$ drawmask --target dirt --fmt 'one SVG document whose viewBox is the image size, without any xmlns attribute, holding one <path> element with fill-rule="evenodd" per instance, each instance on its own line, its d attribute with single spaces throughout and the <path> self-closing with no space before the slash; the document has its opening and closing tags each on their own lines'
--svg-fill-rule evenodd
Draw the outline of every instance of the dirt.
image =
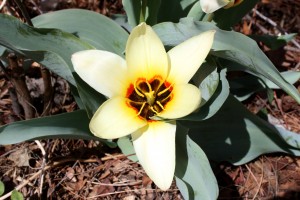
<svg viewBox="0 0 300 200">
<path fill-rule="evenodd" d="M 4 182 L 7 192 L 20 185 L 22 181 L 27 180 L 26 184 L 20 189 L 24 197 L 32 199 L 122 199 L 126 200 L 141 199 L 183 199 L 174 182 L 169 190 L 163 192 L 157 188 L 145 173 L 139 164 L 133 162 L 121 153 L 119 149 L 110 149 L 98 142 L 92 141 L 53 139 L 33 142 L 24 142 L 19 144 L 0 146 L 0 179 Z M 282 154 L 263 155 L 249 163 L 239 166 L 233 166 L 227 163 L 221 163 L 215 171 L 220 191 L 219 199 L 300 199 L 300 159 Z M 255 9 L 259 12 L 252 11 L 234 29 L 247 35 L 256 34 L 267 34 L 274 35 L 300 32 L 300 0 L 262 0 Z M 24 80 L 29 90 L 35 110 L 34 117 L 57 114 L 76 110 L 77 106 L 70 92 L 70 88 L 65 80 L 51 73 L 51 85 L 54 91 L 50 95 L 50 107 L 45 113 L 45 89 L 42 68 L 36 63 L 31 63 L 31 67 L 25 73 Z M 263 109 L 280 121 L 281 125 L 289 130 L 300 133 L 300 106 L 289 96 L 280 90 L 274 90 L 274 99 L 270 104 L 265 94 L 257 93 L 245 102 L 245 106 L 253 113 L 257 113 Z M 88 9 L 109 16 L 116 13 L 124 13 L 120 0 L 50 0 L 46 1 L 34 0 L 26 0 L 24 3 L 31 17 L 55 10 L 70 8 Z M 25 119 L 24 113 L 17 99 L 17 93 L 12 81 L 7 74 L 0 70 L 0 125 L 6 124 Z M 300 37 L 298 34 L 294 40 L 278 50 L 272 50 L 260 42 L 260 46 L 280 71 L 292 70 L 299 71 L 300 67 L 300 42 Z M 21 13 L 13 1 L 7 1 L 1 13 L 9 13 L 25 21 Z M 295 84 L 300 92 L 300 81 Z M 258 13 L 262 14 L 268 18 L 263 19 Z"/>
</svg>

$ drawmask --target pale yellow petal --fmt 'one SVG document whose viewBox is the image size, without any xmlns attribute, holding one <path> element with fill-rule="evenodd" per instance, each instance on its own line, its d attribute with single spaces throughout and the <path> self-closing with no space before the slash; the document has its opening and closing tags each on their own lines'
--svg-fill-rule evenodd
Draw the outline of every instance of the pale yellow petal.
<svg viewBox="0 0 300 200">
<path fill-rule="evenodd" d="M 168 79 L 171 83 L 187 83 L 193 76 L 199 68 L 207 56 L 212 46 L 215 32 L 214 30 L 210 30 L 212 31 L 207 31 L 200 34 L 189 39 L 175 47 L 171 49 L 168 53 L 170 59 L 170 63 L 171 67 L 170 72 Z"/>
<path fill-rule="evenodd" d="M 229 3 L 231 1 L 229 0 L 200 0 L 200 4 L 203 11 L 203 12 L 208 13 L 212 13 L 217 10 L 223 7 Z"/>
<path fill-rule="evenodd" d="M 72 61 L 74 69 L 81 78 L 92 87 L 97 91 L 108 97 L 111 97 L 117 95 L 125 96 L 126 92 L 126 85 L 128 88 L 127 77 L 127 69 L 125 60 L 121 57 L 117 55 L 110 52 L 99 50 L 87 50 L 78 52 L 72 55 Z"/>
<path fill-rule="evenodd" d="M 169 189 L 173 179 L 175 168 L 175 138 L 176 126 L 175 122 L 166 123 L 158 121 L 154 121 L 149 123 L 149 125 L 132 134 L 133 142 L 134 147 L 138 158 L 140 163 L 143 167 L 147 174 L 160 189 L 165 190 Z"/>
<path fill-rule="evenodd" d="M 199 89 L 195 86 L 190 84 L 178 84 L 180 85 L 175 85 L 173 86 L 173 90 L 171 94 L 172 96 L 171 100 L 166 104 L 164 109 L 160 114 L 159 112 L 158 116 L 166 119 L 174 119 L 186 116 L 194 111 L 199 107 L 201 100 L 201 93 Z"/>
<path fill-rule="evenodd" d="M 126 58 L 128 69 L 130 73 L 132 80 L 136 80 L 138 78 L 152 79 L 155 76 L 160 76 L 164 79 L 167 76 L 169 68 L 168 63 L 168 58 L 166 52 L 162 43 L 152 28 L 144 23 L 142 23 L 133 29 L 128 39 L 126 47 Z"/>
<path fill-rule="evenodd" d="M 113 97 L 102 104 L 100 108 L 96 112 L 90 122 L 89 126 L 91 131 L 95 136 L 106 139 L 113 139 L 125 136 L 129 134 L 146 125 L 147 125 L 147 121 L 137 116 L 137 111 L 128 105 L 126 98 L 120 97 Z"/>
</svg>

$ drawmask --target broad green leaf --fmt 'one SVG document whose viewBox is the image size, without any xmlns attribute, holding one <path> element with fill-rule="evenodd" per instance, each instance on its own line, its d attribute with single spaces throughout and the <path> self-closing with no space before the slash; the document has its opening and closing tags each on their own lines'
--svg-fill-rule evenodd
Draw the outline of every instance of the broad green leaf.
<svg viewBox="0 0 300 200">
<path fill-rule="evenodd" d="M 275 152 L 281 152 L 299 156 L 300 154 L 300 150 L 294 147 L 290 146 L 277 129 L 272 125 L 249 112 L 240 102 L 230 95 L 229 97 L 217 114 L 207 120 L 199 122 L 194 122 L 180 121 L 186 126 L 190 128 L 189 135 L 193 141 L 197 143 L 201 147 L 208 157 L 211 160 L 216 162 L 227 161 L 235 165 L 240 165 L 250 161 L 260 155 Z"/>
<path fill-rule="evenodd" d="M 74 74 L 74 78 L 75 78 L 77 84 L 77 88 L 79 92 L 80 99 L 83 101 L 83 105 L 87 113 L 89 118 L 92 118 L 93 115 L 104 101 L 106 101 L 106 97 L 101 94 L 95 90 L 91 87 L 85 82 L 76 74 Z"/>
<path fill-rule="evenodd" d="M 196 21 L 201 21 L 206 17 L 206 13 L 202 11 L 202 9 L 200 3 L 198 2 L 199 3 L 195 3 L 187 15 L 187 17 L 191 17 Z"/>
<path fill-rule="evenodd" d="M 128 19 L 128 17 L 126 15 L 122 14 L 114 14 L 109 17 L 120 26 L 126 30 L 127 32 L 131 32 L 132 28 L 129 24 Z"/>
<path fill-rule="evenodd" d="M 122 0 L 122 3 L 125 11 L 128 18 L 128 23 L 133 27 L 137 26 L 138 25 L 140 21 L 141 9 L 142 8 L 141 4 L 141 0 Z"/>
<path fill-rule="evenodd" d="M 207 61 L 208 62 L 203 63 L 202 65 L 193 77 L 192 79 L 195 85 L 198 86 L 201 92 L 201 98 L 202 98 L 201 102 L 201 106 L 205 104 L 212 96 L 215 92 L 218 86 L 220 77 L 219 78 L 219 74 L 217 71 L 217 66 L 215 63 Z"/>
<path fill-rule="evenodd" d="M 293 33 L 294 34 L 281 35 L 281 36 L 263 35 L 250 35 L 250 37 L 256 41 L 262 42 L 272 50 L 275 50 L 285 45 L 294 38 L 297 34 Z"/>
<path fill-rule="evenodd" d="M 116 23 L 112 20 L 104 16 L 94 12 L 85 10 L 73 9 L 67 9 L 69 10 L 64 10 L 53 12 L 47 14 L 41 15 L 33 19 L 33 22 L 35 26 L 43 28 L 57 28 L 62 30 L 66 32 L 74 34 L 82 40 L 87 42 L 94 46 L 95 48 L 112 52 L 122 56 L 125 50 L 126 40 L 127 42 L 128 33 L 124 30 Z M 78 92 L 81 99 L 87 112 L 89 117 L 92 117 L 93 114 L 98 108 L 106 99 L 105 97 L 97 92 L 83 81 L 79 78 L 77 74 L 72 74 L 75 78 L 77 85 Z M 74 19 L 76 19 L 76 23 L 74 25 Z"/>
<path fill-rule="evenodd" d="M 157 24 L 157 19 L 160 6 L 161 2 L 161 1 L 165 1 L 163 0 L 143 0 L 147 3 L 146 8 L 146 12 L 145 19 L 146 23 L 152 26 L 156 24 Z"/>
<path fill-rule="evenodd" d="M 24 199 L 23 194 L 17 191 L 18 190 L 13 190 L 12 194 L 11 195 L 11 200 L 23 200 Z"/>
<path fill-rule="evenodd" d="M 294 133 L 296 132 L 289 131 L 281 127 L 277 126 L 275 126 L 275 127 L 282 138 L 290 145 L 298 149 L 300 149 L 300 134 L 298 133 Z"/>
<path fill-rule="evenodd" d="M 284 79 L 291 84 L 293 84 L 297 82 L 298 80 L 299 82 L 300 76 L 300 72 L 298 71 L 284 71 L 286 72 L 282 72 L 281 74 Z M 268 88 L 275 89 L 281 89 L 278 86 L 269 80 L 265 80 L 265 82 Z"/>
<path fill-rule="evenodd" d="M 3 195 L 5 190 L 5 186 L 3 182 L 1 180 L 0 182 L 0 196 L 2 196 Z"/>
<path fill-rule="evenodd" d="M 6 48 L 5 47 L 0 45 L 0 57 L 3 55 L 6 50 Z"/>
<path fill-rule="evenodd" d="M 43 29 L 33 28 L 23 23 L 18 19 L 11 16 L 0 14 L 0 26 L 5 28 L 0 29 L 0 44 L 8 48 L 15 50 L 29 58 L 36 59 L 42 64 L 51 70 L 60 75 L 71 83 L 76 84 L 72 78 L 72 73 L 73 69 L 70 58 L 73 53 L 78 51 L 93 48 L 89 44 L 79 39 L 71 34 L 54 29 Z"/>
<path fill-rule="evenodd" d="M 214 175 L 208 160 L 205 154 L 202 150 L 187 134 L 188 130 L 184 128 L 178 124 L 176 134 L 176 170 L 175 168 L 176 183 L 181 193 L 186 200 L 192 200 L 196 199 L 207 200 L 213 200 L 217 199 L 218 195 L 218 186 L 217 181 Z"/>
<path fill-rule="evenodd" d="M 27 57 L 37 62 L 42 64 L 53 72 L 64 78 L 66 80 L 73 85 L 77 86 L 72 74 L 75 73 L 71 71 L 69 67 L 70 63 L 57 54 L 49 51 L 36 51 L 26 50 L 22 50 L 22 53 Z"/>
<path fill-rule="evenodd" d="M 196 3 L 200 4 L 199 1 L 200 0 L 175 0 L 177 1 L 171 0 L 161 0 L 161 3 L 158 15 L 158 22 L 165 22 L 169 21 L 174 22 L 178 22 L 181 18 L 186 17 L 193 6 Z"/>
<path fill-rule="evenodd" d="M 268 88 L 273 89 L 280 89 L 279 87 L 267 79 L 263 77 L 259 76 L 258 77 L 253 75 L 245 74 L 247 75 L 240 76 L 230 79 L 230 90 L 239 101 L 243 101 L 250 97 L 250 96 L 256 92 L 262 91 L 263 90 L 267 90 Z M 291 84 L 293 84 L 297 82 L 300 78 L 300 72 L 292 71 L 288 71 L 280 73 L 285 80 Z"/>
<path fill-rule="evenodd" d="M 119 138 L 117 142 L 118 146 L 121 150 L 124 155 L 130 155 L 132 155 L 127 157 L 135 162 L 138 162 L 138 159 L 136 155 L 135 155 L 135 151 L 133 146 L 132 142 L 128 136 L 124 136 L 126 137 Z M 134 155 L 133 155 L 130 154 L 134 154 Z"/>
<path fill-rule="evenodd" d="M 229 31 L 225 31 L 221 30 L 211 23 L 201 22 L 195 22 L 188 18 L 184 18 L 177 24 L 169 22 L 159 24 L 154 26 L 154 29 L 166 46 L 172 47 L 186 40 L 191 37 L 208 30 L 216 30 L 216 32 L 211 54 L 212 55 L 233 61 L 242 65 L 250 72 L 261 75 L 272 81 L 295 99 L 300 104 L 300 95 L 296 88 L 285 80 L 282 77 L 276 68 L 263 52 L 260 50 L 255 41 L 240 33 Z"/>
<path fill-rule="evenodd" d="M 4 145 L 17 143 L 22 142 L 27 140 L 44 139 L 55 138 L 78 139 L 95 140 L 99 140 L 103 142 L 112 147 L 116 147 L 116 144 L 112 142 L 106 140 L 102 140 L 94 136 L 90 133 L 88 125 L 89 123 L 89 118 L 84 110 L 80 110 L 74 112 L 61 114 L 47 117 L 39 118 L 23 121 L 16 122 L 6 125 L 0 127 L 0 145 Z"/>
<path fill-rule="evenodd" d="M 40 28 L 55 28 L 72 34 L 78 37 L 82 40 L 93 46 L 94 48 L 102 50 L 110 51 L 122 56 L 124 52 L 127 39 L 128 33 L 112 20 L 98 13 L 86 10 L 74 9 L 67 9 L 40 15 L 32 19 L 34 26 Z"/>
<path fill-rule="evenodd" d="M 137 26 L 140 22 L 144 21 L 149 25 L 153 25 L 157 23 L 157 17 L 161 1 L 162 0 L 150 0 L 152 1 L 144 0 L 122 0 L 122 3 L 128 17 L 129 24 L 133 27 Z"/>
<path fill-rule="evenodd" d="M 222 69 L 220 73 L 220 82 L 217 86 L 216 90 L 206 103 L 199 108 L 199 110 L 187 116 L 180 119 L 178 120 L 183 120 L 200 121 L 205 120 L 213 116 L 220 109 L 227 98 L 229 94 L 229 86 L 228 82 L 226 78 L 226 69 Z M 202 67 L 201 67 L 199 71 L 201 71 Z M 215 80 L 213 84 L 216 84 Z"/>
<path fill-rule="evenodd" d="M 214 17 L 213 19 L 217 24 L 218 27 L 222 29 L 229 29 L 239 22 L 257 3 L 260 0 L 242 0 L 244 1 L 240 4 L 238 6 L 227 9 L 223 9 L 223 8 L 218 10 L 214 13 Z"/>
</svg>

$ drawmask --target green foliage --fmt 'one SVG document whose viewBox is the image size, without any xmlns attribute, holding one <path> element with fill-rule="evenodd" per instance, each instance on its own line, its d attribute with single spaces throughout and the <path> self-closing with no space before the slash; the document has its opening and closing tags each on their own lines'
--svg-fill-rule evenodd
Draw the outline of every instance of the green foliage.
<svg viewBox="0 0 300 200">
<path fill-rule="evenodd" d="M 125 49 L 126 42 L 128 37 L 128 33 L 112 20 L 106 17 L 91 11 L 75 9 L 67 9 L 69 10 L 64 10 L 41 15 L 33 19 L 33 22 L 36 27 L 45 28 L 56 28 L 75 35 L 80 38 L 80 40 L 87 42 L 97 49 L 113 52 L 121 56 L 123 56 Z M 87 112 L 89 117 L 91 118 L 93 114 L 106 99 L 103 95 L 97 92 L 82 80 L 78 75 L 74 73 L 73 75 L 76 81 L 77 85 L 78 92 L 84 107 Z M 74 25 L 74 19 L 76 19 L 76 25 Z"/>
<path fill-rule="evenodd" d="M 158 22 L 165 22 L 169 21 L 173 22 L 177 22 L 182 18 L 187 16 L 194 4 L 200 4 L 199 1 L 200 0 L 175 0 L 177 1 L 171 0 L 161 0 L 160 8 L 158 14 Z"/>
<path fill-rule="evenodd" d="M 207 120 L 198 122 L 186 121 L 181 121 L 180 123 L 189 128 L 188 134 L 192 140 L 198 144 L 203 150 L 205 152 L 209 159 L 216 162 L 227 161 L 235 165 L 240 165 L 248 162 L 260 155 L 273 152 L 282 152 L 299 156 L 300 154 L 300 150 L 294 146 L 299 144 L 299 139 L 292 139 L 289 137 L 295 137 L 297 133 L 284 132 L 249 112 L 240 102 L 230 95 L 220 110 L 214 116 Z M 286 142 L 293 144 L 293 147 Z"/>
<path fill-rule="evenodd" d="M 141 11 L 142 6 L 141 4 L 141 0 L 122 0 L 122 3 L 125 11 L 128 18 L 128 23 L 133 27 L 139 24 L 140 23 Z"/>
<path fill-rule="evenodd" d="M 243 0 L 243 2 L 237 6 L 236 7 L 232 7 L 228 9 L 220 9 L 215 12 L 214 15 L 213 19 L 216 23 L 218 27 L 222 29 L 229 30 L 236 24 L 257 4 L 258 0 Z"/>
<path fill-rule="evenodd" d="M 12 144 L 21 142 L 29 140 L 42 139 L 59 138 L 78 139 L 95 140 L 99 140 L 103 142 L 112 147 L 116 147 L 116 144 L 112 142 L 106 140 L 102 140 L 94 136 L 90 133 L 88 125 L 89 123 L 89 119 L 86 114 L 85 110 L 81 110 L 73 112 L 61 114 L 52 116 L 17 122 L 0 127 L 0 145 Z"/>
<path fill-rule="evenodd" d="M 297 34 L 293 33 L 293 34 L 282 35 L 280 36 L 262 35 L 250 35 L 251 38 L 257 41 L 258 41 L 262 42 L 272 50 L 275 50 L 285 45 L 294 38 Z"/>
<path fill-rule="evenodd" d="M 205 154 L 199 146 L 187 135 L 189 130 L 177 124 L 176 139 L 176 169 L 175 171 L 176 183 L 181 193 L 185 199 L 198 199 L 213 200 L 217 199 L 218 195 L 218 186 L 217 181 L 210 166 L 210 164 Z"/>
<path fill-rule="evenodd" d="M 128 18 L 128 23 L 133 27 L 137 26 L 140 23 L 145 21 L 148 25 L 153 25 L 157 23 L 157 16 L 161 1 L 161 0 L 142 1 L 140 0 L 122 0 L 122 2 Z"/>
<path fill-rule="evenodd" d="M 128 33 L 112 20 L 104 16 L 94 12 L 86 10 L 74 9 L 66 9 L 68 10 L 63 10 L 40 15 L 32 19 L 34 26 L 38 28 L 52 28 L 59 29 L 65 32 L 70 33 L 79 38 L 80 40 L 85 42 L 97 49 L 113 52 L 121 56 L 123 55 L 128 35 Z M 76 19 L 76 23 L 74 23 L 74 19 Z M 70 57 L 67 58 L 70 60 Z"/>
<path fill-rule="evenodd" d="M 2 196 L 3 195 L 5 190 L 5 186 L 3 182 L 1 180 L 0 182 L 0 196 Z"/>
<path fill-rule="evenodd" d="M 238 70 L 244 71 L 248 71 L 256 75 L 257 74 L 263 76 L 273 82 L 294 98 L 300 104 L 300 95 L 296 88 L 284 80 L 276 68 L 263 52 L 260 50 L 255 41 L 242 34 L 231 31 L 225 31 L 221 30 L 211 23 L 195 22 L 186 18 L 175 24 L 175 23 L 168 22 L 155 25 L 154 29 L 160 37 L 165 45 L 170 48 L 180 43 L 193 36 L 205 31 L 214 29 L 216 32 L 214 43 L 212 48 L 211 55 L 239 63 L 239 66 L 244 66 Z M 222 63 L 220 63 L 221 67 Z"/>
<path fill-rule="evenodd" d="M 219 82 L 222 84 L 217 83 L 214 78 L 205 78 L 209 81 L 205 81 L 200 84 L 200 89 L 205 91 L 212 87 L 214 88 L 216 87 L 214 93 L 210 93 L 211 95 L 204 104 L 199 110 L 187 116 L 180 119 L 181 120 L 201 121 L 209 118 L 216 114 L 226 100 L 229 94 L 229 86 L 228 82 L 226 78 L 226 69 L 223 69 L 218 75 L 220 78 Z M 205 66 L 200 68 L 196 75 L 200 72 L 201 72 L 201 69 L 205 69 Z"/>
<path fill-rule="evenodd" d="M 135 162 L 139 161 L 138 160 L 137 156 L 135 155 L 131 155 L 131 154 L 135 154 L 135 151 L 132 143 L 129 137 L 130 136 L 124 136 L 126 137 L 119 138 L 117 142 L 118 146 L 121 150 L 124 155 L 130 155 L 132 156 L 128 156 L 128 158 Z"/>
<path fill-rule="evenodd" d="M 15 190 L 14 189 L 11 195 L 11 200 L 23 200 L 24 199 L 23 194 Z"/>
<path fill-rule="evenodd" d="M 0 44 L 15 51 L 44 65 L 48 67 L 52 71 L 58 74 L 64 78 L 72 84 L 75 85 L 75 82 L 72 75 L 73 69 L 70 58 L 72 54 L 78 51 L 93 48 L 92 46 L 85 42 L 79 39 L 71 34 L 55 29 L 43 29 L 33 28 L 19 21 L 20 20 L 11 16 L 0 14 L 0 26 L 6 29 L 0 29 Z"/>
<path fill-rule="evenodd" d="M 231 93 L 235 95 L 235 96 L 239 101 L 243 101 L 247 99 L 253 94 L 257 92 L 269 89 L 280 89 L 279 87 L 272 82 L 265 78 L 264 77 L 256 76 L 249 74 L 244 74 L 246 75 L 241 75 L 237 77 L 230 79 L 230 89 Z M 297 82 L 300 78 L 300 72 L 292 71 L 288 71 L 280 73 L 281 75 L 288 83 L 293 84 Z"/>
</svg>

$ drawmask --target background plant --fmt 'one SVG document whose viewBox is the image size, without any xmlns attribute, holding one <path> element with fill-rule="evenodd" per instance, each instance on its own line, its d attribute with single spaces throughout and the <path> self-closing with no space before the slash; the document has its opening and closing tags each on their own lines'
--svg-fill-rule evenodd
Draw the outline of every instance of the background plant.
<svg viewBox="0 0 300 200">
<path fill-rule="evenodd" d="M 182 129 L 179 129 L 177 135 L 184 137 L 176 145 L 188 150 L 178 157 L 187 162 L 178 162 L 176 173 L 178 186 L 186 199 L 201 198 L 193 195 L 204 195 L 206 199 L 214 199 L 217 195 L 216 181 L 211 173 L 210 185 L 205 185 L 202 178 L 195 179 L 190 177 L 202 177 L 209 168 L 208 162 L 200 147 L 204 150 L 210 160 L 217 162 L 225 160 L 237 165 L 245 163 L 262 154 L 272 152 L 284 152 L 299 156 L 298 145 L 298 140 L 295 134 L 289 131 L 272 126 L 265 121 L 247 111 L 233 95 L 241 101 L 245 99 L 257 89 L 262 90 L 274 88 L 274 83 L 300 102 L 299 92 L 291 84 L 299 79 L 299 72 L 290 72 L 289 76 L 281 75 L 258 47 L 254 41 L 244 35 L 228 30 L 247 12 L 255 5 L 255 1 L 246 0 L 240 6 L 230 9 L 217 11 L 212 19 L 216 24 L 204 22 L 211 19 L 206 14 L 202 13 L 198 1 L 180 1 L 173 3 L 166 1 L 152 1 L 157 4 L 147 1 L 123 1 L 130 26 L 135 26 L 140 20 L 142 15 L 146 22 L 154 26 L 155 30 L 168 49 L 201 32 L 212 29 L 217 30 L 216 39 L 209 57 L 192 81 L 203 91 L 203 103 L 199 112 L 182 119 Z M 105 99 L 79 79 L 74 72 L 70 63 L 70 55 L 79 50 L 96 48 L 111 51 L 122 56 L 128 35 L 119 25 L 105 17 L 92 12 L 77 10 L 65 10 L 38 16 L 32 20 L 35 28 L 26 25 L 12 17 L 2 15 L 0 24 L 8 28 L 0 31 L 0 41 L 2 45 L 14 51 L 20 55 L 25 56 L 39 62 L 64 78 L 71 84 L 73 94 L 79 106 L 82 110 L 65 114 L 16 123 L 2 127 L 0 137 L 1 144 L 8 144 L 35 139 L 59 137 L 95 139 L 89 132 L 87 125 L 91 115 Z M 246 72 L 244 77 L 239 80 L 227 80 L 226 73 L 237 71 Z M 249 79 L 261 86 L 247 92 L 241 96 L 237 87 L 233 87 L 239 83 L 240 91 L 248 90 Z M 131 152 L 129 138 L 121 138 L 127 142 L 125 146 L 119 141 L 119 145 L 124 152 Z M 114 141 L 102 141 L 111 146 L 117 146 Z M 70 26 L 74 19 L 78 17 L 77 26 Z M 165 12 L 167 6 L 174 12 Z M 23 129 L 27 130 L 28 134 L 22 134 Z M 229 91 L 230 85 L 235 91 Z M 83 14 L 86 18 L 80 18 Z M 183 18 L 187 16 L 194 18 Z"/>
</svg>

